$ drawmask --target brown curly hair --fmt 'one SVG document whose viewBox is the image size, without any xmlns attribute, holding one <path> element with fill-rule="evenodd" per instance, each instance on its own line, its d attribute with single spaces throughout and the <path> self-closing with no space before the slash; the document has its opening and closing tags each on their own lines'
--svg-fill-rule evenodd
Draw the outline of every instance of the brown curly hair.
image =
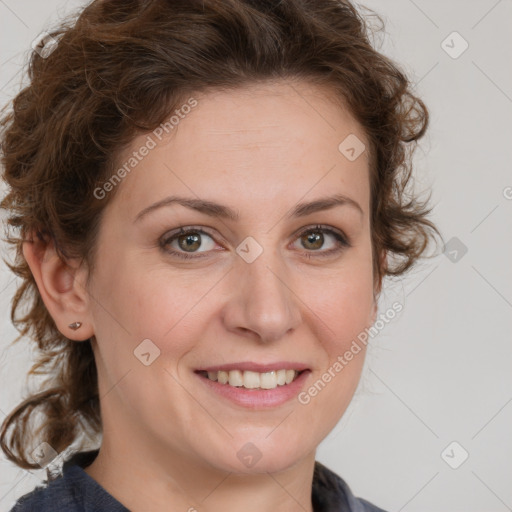
<svg viewBox="0 0 512 512">
<path fill-rule="evenodd" d="M 103 211 L 115 193 L 115 189 L 100 201 L 93 192 L 113 175 L 117 156 L 136 135 L 156 129 L 189 94 L 219 88 L 226 90 L 263 80 L 296 79 L 329 86 L 363 128 L 369 141 L 373 264 L 375 280 L 380 283 L 383 276 L 398 276 L 410 269 L 440 232 L 428 218 L 428 200 L 421 202 L 409 189 L 412 153 L 418 139 L 425 133 L 429 114 L 423 102 L 413 94 L 409 80 L 396 64 L 371 47 L 369 21 L 347 0 L 95 0 L 78 15 L 50 33 L 57 43 L 50 55 L 34 50 L 27 68 L 29 83 L 4 110 L 0 120 L 3 179 L 9 189 L 0 206 L 9 212 L 6 240 L 16 248 L 15 262 L 7 265 L 22 280 L 12 301 L 11 318 L 21 337 L 28 336 L 37 342 L 38 358 L 29 373 L 48 376 L 42 390 L 23 401 L 4 420 L 0 435 L 0 446 L 9 459 L 24 469 L 39 467 L 28 455 L 34 448 L 36 435 L 60 453 L 86 432 L 94 437 L 102 433 L 96 367 L 90 341 L 75 343 L 59 332 L 42 299 L 22 251 L 22 242 L 34 235 L 46 242 L 52 241 L 61 259 L 80 258 L 92 274 L 97 235 Z M 37 411 L 43 418 L 36 431 L 30 420 Z M 378 256 L 383 250 L 394 259 L 382 263 Z"/>
</svg>

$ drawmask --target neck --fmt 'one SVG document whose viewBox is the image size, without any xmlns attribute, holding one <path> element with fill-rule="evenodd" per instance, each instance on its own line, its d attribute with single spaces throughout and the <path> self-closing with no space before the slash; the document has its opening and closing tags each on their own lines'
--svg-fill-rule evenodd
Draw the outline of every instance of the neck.
<svg viewBox="0 0 512 512">
<path fill-rule="evenodd" d="M 283 471 L 246 474 L 229 472 L 213 467 L 187 453 L 177 453 L 142 444 L 138 435 L 131 440 L 108 434 L 116 431 L 104 428 L 103 442 L 97 458 L 84 470 L 108 492 L 132 512 L 140 512 L 148 510 L 174 510 L 212 512 L 220 510 L 227 512 L 274 510 L 281 512 L 313 512 L 311 497 L 315 455 L 315 451 Z M 149 453 L 159 455 L 147 457 Z"/>
</svg>

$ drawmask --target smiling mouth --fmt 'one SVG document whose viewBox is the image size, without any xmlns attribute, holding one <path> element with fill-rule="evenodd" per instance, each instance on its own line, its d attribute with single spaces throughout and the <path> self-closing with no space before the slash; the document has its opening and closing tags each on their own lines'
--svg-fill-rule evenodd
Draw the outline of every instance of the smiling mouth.
<svg viewBox="0 0 512 512">
<path fill-rule="evenodd" d="M 232 370 L 228 371 L 197 371 L 198 374 L 205 378 L 223 385 L 251 390 L 265 390 L 274 389 L 280 386 L 285 386 L 291 383 L 301 374 L 307 370 L 280 369 L 280 370 L 264 372 L 263 373 L 251 371 Z"/>
</svg>

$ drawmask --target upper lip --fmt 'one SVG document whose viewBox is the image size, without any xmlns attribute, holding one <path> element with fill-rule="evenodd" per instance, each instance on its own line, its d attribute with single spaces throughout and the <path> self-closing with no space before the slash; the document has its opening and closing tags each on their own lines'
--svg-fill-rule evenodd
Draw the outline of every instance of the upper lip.
<svg viewBox="0 0 512 512">
<path fill-rule="evenodd" d="M 200 368 L 195 371 L 225 371 L 227 372 L 232 370 L 251 371 L 262 373 L 284 369 L 287 370 L 296 370 L 300 371 L 309 369 L 307 365 L 299 362 L 281 361 L 270 363 L 259 363 L 247 361 L 243 362 L 238 362 L 212 366 Z"/>
</svg>

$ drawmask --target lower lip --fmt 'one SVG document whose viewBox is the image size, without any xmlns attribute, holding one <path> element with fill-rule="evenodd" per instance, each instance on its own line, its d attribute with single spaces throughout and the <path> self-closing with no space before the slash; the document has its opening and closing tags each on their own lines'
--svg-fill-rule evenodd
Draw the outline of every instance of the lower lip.
<svg viewBox="0 0 512 512">
<path fill-rule="evenodd" d="M 236 387 L 225 384 L 220 384 L 216 381 L 213 381 L 197 373 L 198 378 L 211 390 L 234 403 L 243 407 L 255 409 L 277 407 L 297 397 L 304 385 L 305 381 L 311 372 L 309 369 L 301 373 L 294 381 L 289 384 L 266 390 L 261 389 L 257 390 L 252 390 L 241 387 Z"/>
</svg>

